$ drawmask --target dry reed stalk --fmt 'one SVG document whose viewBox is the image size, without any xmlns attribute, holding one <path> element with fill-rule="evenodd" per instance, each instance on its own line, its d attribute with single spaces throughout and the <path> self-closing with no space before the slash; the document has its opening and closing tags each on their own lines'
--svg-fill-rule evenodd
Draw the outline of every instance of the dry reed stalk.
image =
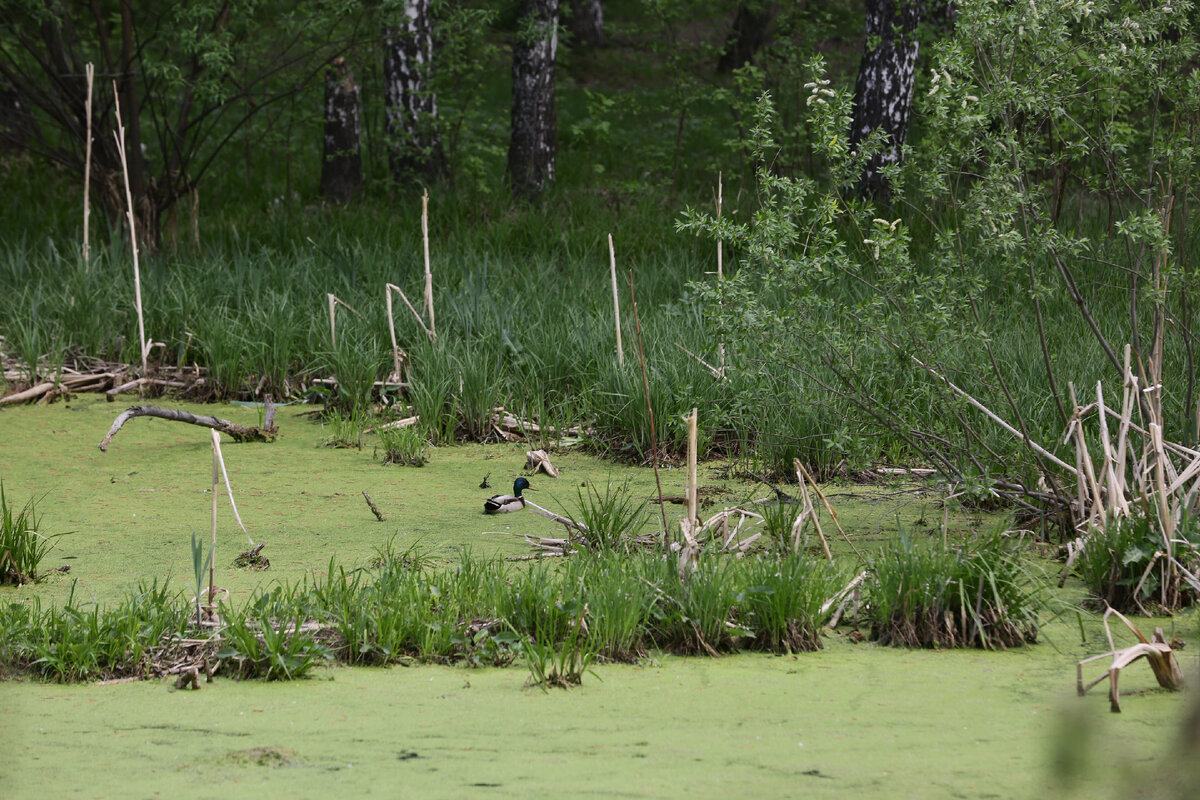
<svg viewBox="0 0 1200 800">
<path fill-rule="evenodd" d="M 396 382 L 402 382 L 401 363 L 401 349 L 399 348 L 395 331 L 393 308 L 391 292 L 392 284 L 388 283 L 385 286 L 385 300 L 386 312 L 392 349 L 393 361 L 393 371 L 390 378 Z"/>
<path fill-rule="evenodd" d="M 1094 518 L 1098 519 L 1101 527 L 1108 516 L 1095 474 L 1092 459 L 1088 450 L 1082 428 L 1082 414 L 1086 411 L 1079 406 L 1073 382 L 1068 382 L 1069 393 L 1072 404 L 1075 411 L 1073 431 L 1078 456 L 1082 463 L 1084 470 L 1084 475 L 1080 477 L 1081 482 L 1086 478 L 1092 497 L 1091 512 L 1088 516 L 1089 522 Z M 1080 508 L 1081 515 L 1086 509 Z"/>
<path fill-rule="evenodd" d="M 210 430 L 212 442 L 212 479 L 211 534 L 211 545 L 209 585 L 209 604 L 212 605 L 215 595 L 215 552 L 217 529 L 217 499 L 219 479 L 219 436 L 215 430 Z"/>
<path fill-rule="evenodd" d="M 669 530 L 666 518 L 661 484 L 658 467 L 657 444 L 654 415 L 650 399 L 645 361 L 641 327 L 634 287 L 633 272 L 631 268 L 628 273 L 628 277 L 637 338 L 639 360 L 643 379 L 644 395 L 649 417 L 652 451 L 652 461 L 655 477 L 660 511 L 663 527 L 663 548 L 669 547 Z"/>
<path fill-rule="evenodd" d="M 249 534 L 243 522 L 237 509 L 222 452 L 220 446 L 220 437 L 215 429 L 210 429 L 213 440 L 214 456 L 220 467 L 221 474 L 225 484 L 228 496 L 235 519 L 240 527 L 247 536 L 251 547 L 255 547 L 255 543 Z"/>
<path fill-rule="evenodd" d="M 134 203 L 132 199 L 124 137 L 125 130 L 122 120 L 116 82 L 113 80 L 113 88 L 118 130 L 114 132 L 122 165 L 127 206 L 128 210 L 127 214 L 129 225 L 135 283 L 135 301 L 138 320 L 142 376 L 147 375 L 147 345 L 144 327 L 144 320 L 141 297 L 139 258 L 135 221 Z"/>
<path fill-rule="evenodd" d="M 90 269 L 89 259 L 90 249 L 89 245 L 90 211 L 90 172 L 93 142 L 92 131 L 92 119 L 94 76 L 94 64 L 90 62 L 86 65 L 85 71 L 87 82 L 87 97 L 85 103 L 86 129 L 85 160 L 85 176 L 83 196 L 83 232 L 82 255 L 85 262 L 85 272 Z"/>
<path fill-rule="evenodd" d="M 709 364 L 697 355 L 680 344 L 676 341 L 675 346 L 690 356 L 709 371 L 716 379 L 721 380 L 723 377 L 723 368 L 719 369 Z"/>
<path fill-rule="evenodd" d="M 1148 425 L 1151 436 L 1151 446 L 1154 456 L 1154 486 L 1159 514 L 1159 523 L 1164 539 L 1164 546 L 1168 557 L 1173 557 L 1174 553 L 1173 541 L 1175 528 L 1174 520 L 1168 506 L 1168 497 L 1164 466 L 1167 459 L 1163 446 L 1162 430 L 1158 424 L 1152 422 Z"/>
<path fill-rule="evenodd" d="M 688 432 L 687 469 L 687 478 L 688 524 L 690 530 L 695 530 L 698 525 L 697 508 L 698 492 L 697 469 L 698 425 L 698 409 L 694 407 L 690 416 L 685 418 Z"/>
<path fill-rule="evenodd" d="M 856 547 L 848 535 L 841 526 L 836 512 L 811 475 L 799 460 L 795 458 L 795 464 L 798 470 L 808 481 L 814 491 L 822 502 L 824 506 L 831 516 L 837 529 L 851 549 L 860 560 L 865 560 L 862 554 Z"/>
<path fill-rule="evenodd" d="M 1113 513 L 1122 516 L 1129 516 L 1129 508 L 1122 491 L 1122 482 L 1117 476 L 1117 467 L 1110 438 L 1106 412 L 1103 398 L 1102 381 L 1097 381 L 1096 389 L 1098 414 L 1100 422 L 1100 438 L 1104 461 L 1104 482 L 1107 487 L 1110 507 Z"/>
<path fill-rule="evenodd" d="M 717 248 L 717 272 L 718 286 L 721 286 L 723 282 L 723 241 L 718 239 Z M 723 188 L 722 174 L 719 170 L 718 177 L 718 186 L 716 208 L 716 216 L 719 221 L 722 212 Z M 725 364 L 725 353 L 724 342 L 718 344 L 720 376 L 723 376 Z"/>
<path fill-rule="evenodd" d="M 435 336 L 403 292 L 399 287 L 394 284 L 388 283 L 385 289 L 385 294 L 387 301 L 387 307 L 389 319 L 389 324 L 392 335 L 393 349 L 397 349 L 397 342 L 395 334 L 394 323 L 392 320 L 392 310 L 391 291 L 399 295 L 418 323 L 431 341 L 435 341 Z"/>
<path fill-rule="evenodd" d="M 802 520 L 805 516 L 812 521 L 814 528 L 817 533 L 827 560 L 832 564 L 834 560 L 821 526 L 816 510 L 811 501 L 806 484 L 807 472 L 799 460 L 794 458 L 794 464 L 796 471 L 803 504 L 802 510 L 793 526 L 793 551 L 798 552 L 799 546 L 799 534 L 802 527 Z"/>
<path fill-rule="evenodd" d="M 422 197 L 422 216 L 421 227 L 422 231 L 425 277 L 424 292 L 425 296 L 424 303 L 427 310 L 429 322 L 427 332 L 431 340 L 436 341 L 436 330 L 434 310 L 428 227 L 428 204 L 429 196 L 426 188 Z"/>
<path fill-rule="evenodd" d="M 331 345 L 336 348 L 336 306 L 340 305 L 361 318 L 362 314 L 331 293 L 327 293 L 328 311 L 330 320 L 331 336 Z"/>
<path fill-rule="evenodd" d="M 1127 470 L 1126 457 L 1128 449 L 1128 438 L 1133 410 L 1137 381 L 1130 368 L 1131 346 L 1127 343 L 1124 349 L 1124 368 L 1122 390 L 1122 401 L 1120 421 L 1118 425 L 1116 463 L 1119 470 L 1120 493 L 1123 498 L 1128 494 Z"/>
<path fill-rule="evenodd" d="M 610 268 L 613 298 L 617 353 L 618 357 L 618 365 L 623 367 L 623 351 L 619 304 L 618 285 L 615 263 L 615 251 L 611 232 L 608 236 L 608 241 L 610 256 Z"/>
<path fill-rule="evenodd" d="M 563 525 L 569 530 L 573 529 L 582 533 L 588 533 L 589 529 L 582 523 L 576 522 L 568 518 L 555 513 L 535 503 L 527 498 L 523 497 L 525 508 L 536 514 L 543 516 L 556 522 Z"/>
<path fill-rule="evenodd" d="M 963 390 L 942 374 L 916 357 L 910 355 L 911 360 L 923 369 L 930 375 L 941 382 L 1012 435 L 1018 438 L 1037 453 L 1062 469 L 1074 475 L 1078 475 L 1077 469 L 1067 464 L 1045 448 L 1014 427 L 971 395 Z"/>
</svg>

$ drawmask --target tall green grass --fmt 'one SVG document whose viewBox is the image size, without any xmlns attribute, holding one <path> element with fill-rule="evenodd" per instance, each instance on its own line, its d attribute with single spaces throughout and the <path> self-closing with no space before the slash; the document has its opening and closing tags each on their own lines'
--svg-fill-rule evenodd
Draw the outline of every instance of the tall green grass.
<svg viewBox="0 0 1200 800">
<path fill-rule="evenodd" d="M 1013 647 L 1037 641 L 1039 613 L 1044 609 L 1039 580 L 1027 570 L 1013 541 L 999 530 L 983 534 L 959 546 L 948 546 L 936 541 L 919 543 L 903 531 L 870 561 L 873 579 L 868 585 L 866 600 L 873 638 L 884 644 L 911 647 L 976 647 L 991 649 Z"/>
<path fill-rule="evenodd" d="M 54 545 L 53 540 L 62 534 L 45 535 L 39 531 L 40 521 L 35 501 L 31 499 L 20 510 L 9 502 L 2 480 L 0 480 L 0 584 L 13 584 L 34 582 L 39 578 L 38 568 Z"/>
</svg>

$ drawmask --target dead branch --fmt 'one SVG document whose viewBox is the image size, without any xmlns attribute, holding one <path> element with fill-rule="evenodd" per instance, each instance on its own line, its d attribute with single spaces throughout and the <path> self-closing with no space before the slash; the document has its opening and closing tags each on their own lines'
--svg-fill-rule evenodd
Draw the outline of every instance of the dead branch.
<svg viewBox="0 0 1200 800">
<path fill-rule="evenodd" d="M 362 494 L 367 504 L 379 522 L 383 522 L 386 520 L 367 492 L 363 489 Z"/>
<path fill-rule="evenodd" d="M 98 446 L 101 451 L 106 452 L 110 441 L 126 422 L 135 417 L 148 416 L 202 426 L 230 435 L 237 442 L 255 441 L 268 442 L 273 441 L 277 433 L 277 429 L 270 429 L 247 426 L 210 416 L 197 416 L 185 411 L 148 406 L 133 406 L 120 414 Z"/>
</svg>

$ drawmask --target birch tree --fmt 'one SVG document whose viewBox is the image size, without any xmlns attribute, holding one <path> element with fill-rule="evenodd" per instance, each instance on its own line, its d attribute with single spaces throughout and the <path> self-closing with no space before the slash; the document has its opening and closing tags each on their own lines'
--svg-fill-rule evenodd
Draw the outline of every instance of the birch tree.
<svg viewBox="0 0 1200 800">
<path fill-rule="evenodd" d="M 558 0 L 521 0 L 517 36 L 513 51 L 513 91 L 508 169 L 515 197 L 531 199 L 540 196 L 546 185 L 554 180 L 556 141 L 556 115 L 554 101 L 554 70 L 557 48 Z"/>
<path fill-rule="evenodd" d="M 336 203 L 346 203 L 360 192 L 363 178 L 360 139 L 361 124 L 360 93 L 352 72 L 344 58 L 338 56 L 326 74 L 325 94 L 323 154 L 320 191 L 323 196 Z"/>
<path fill-rule="evenodd" d="M 445 158 L 439 131 L 436 93 L 433 86 L 435 48 L 430 0 L 390 0 L 384 7 L 385 18 L 383 34 L 384 52 L 383 74 L 385 87 L 386 127 L 390 167 L 394 178 L 398 183 L 433 182 L 445 173 Z"/>
<path fill-rule="evenodd" d="M 882 131 L 882 145 L 867 162 L 859 179 L 859 192 L 871 196 L 887 196 L 887 185 L 882 169 L 899 162 L 909 123 L 919 47 L 917 32 L 925 6 L 924 0 L 867 0 L 865 15 L 865 44 L 855 89 L 850 136 L 852 148 L 861 148 L 875 131 Z"/>
</svg>

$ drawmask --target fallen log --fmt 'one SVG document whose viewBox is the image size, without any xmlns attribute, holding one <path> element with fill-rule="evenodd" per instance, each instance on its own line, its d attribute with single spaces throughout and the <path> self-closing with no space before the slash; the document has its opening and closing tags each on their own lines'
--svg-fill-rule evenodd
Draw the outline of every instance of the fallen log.
<svg viewBox="0 0 1200 800">
<path fill-rule="evenodd" d="M 197 416 L 185 411 L 148 406 L 133 406 L 120 414 L 98 446 L 101 451 L 106 452 L 110 441 L 126 422 L 135 417 L 148 416 L 202 426 L 227 434 L 238 442 L 255 441 L 268 442 L 273 441 L 278 431 L 276 427 L 264 428 L 247 426 L 212 416 Z"/>
<path fill-rule="evenodd" d="M 39 397 L 54 389 L 55 385 L 53 382 L 44 382 L 36 385 L 24 391 L 13 394 L 6 397 L 0 398 L 0 405 L 16 404 Z"/>
</svg>

